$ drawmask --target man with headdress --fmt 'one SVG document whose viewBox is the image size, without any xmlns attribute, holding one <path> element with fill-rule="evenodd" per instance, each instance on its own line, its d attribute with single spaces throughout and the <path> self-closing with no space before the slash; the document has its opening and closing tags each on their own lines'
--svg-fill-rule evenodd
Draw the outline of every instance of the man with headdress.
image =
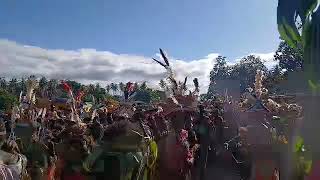
<svg viewBox="0 0 320 180">
<path fill-rule="evenodd" d="M 1 119 L 0 124 L 0 168 L 1 170 L 0 177 L 8 177 L 13 179 L 11 180 L 16 180 L 21 179 L 24 174 L 25 176 L 24 172 L 26 165 L 27 161 L 25 157 L 23 155 L 19 154 L 18 155 L 19 150 L 17 145 L 14 141 L 9 139 L 9 142 L 7 139 L 7 134 L 4 122 Z M 6 165 L 7 166 L 2 166 L 2 165 Z"/>
</svg>

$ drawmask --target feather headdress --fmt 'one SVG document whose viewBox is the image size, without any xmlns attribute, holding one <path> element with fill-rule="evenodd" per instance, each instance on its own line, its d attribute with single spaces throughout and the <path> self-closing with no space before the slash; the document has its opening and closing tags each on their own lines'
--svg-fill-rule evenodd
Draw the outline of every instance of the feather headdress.
<svg viewBox="0 0 320 180">
<path fill-rule="evenodd" d="M 262 92 L 262 82 L 264 77 L 263 72 L 264 71 L 258 70 L 257 71 L 255 78 L 255 82 L 254 84 L 256 97 L 259 99 L 261 98 Z"/>
<path fill-rule="evenodd" d="M 187 86 L 187 82 L 188 78 L 186 76 L 183 82 L 179 81 L 176 80 L 172 69 L 170 66 L 169 61 L 166 55 L 162 49 L 160 49 L 160 53 L 164 62 L 164 63 L 156 59 L 152 59 L 156 62 L 165 68 L 167 72 L 167 75 L 164 88 L 165 90 L 166 96 L 171 99 L 173 103 L 179 106 L 187 105 L 188 104 L 192 104 L 191 101 L 196 101 L 195 97 L 198 95 L 199 91 L 199 85 L 198 80 L 196 77 L 194 80 L 195 90 L 187 96 L 186 95 L 187 90 L 188 92 Z"/>
<path fill-rule="evenodd" d="M 26 95 L 28 101 L 31 102 L 34 94 L 33 94 L 35 89 L 39 86 L 39 85 L 38 81 L 34 78 L 31 78 L 27 80 L 26 83 L 27 94 Z"/>
</svg>

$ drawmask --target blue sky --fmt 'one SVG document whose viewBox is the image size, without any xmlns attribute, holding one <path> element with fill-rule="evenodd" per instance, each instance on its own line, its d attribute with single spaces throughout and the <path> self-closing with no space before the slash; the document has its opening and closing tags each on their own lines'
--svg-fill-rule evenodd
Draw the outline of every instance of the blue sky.
<svg viewBox="0 0 320 180">
<path fill-rule="evenodd" d="M 152 56 L 157 52 L 159 47 L 166 49 L 173 57 L 190 60 L 204 57 L 210 53 L 219 53 L 233 59 L 252 53 L 269 53 L 275 51 L 279 42 L 279 36 L 277 31 L 276 14 L 277 0 L 2 0 L 0 4 L 0 38 L 48 49 L 55 49 L 74 50 L 82 48 L 89 48 L 101 51 L 108 51 L 119 54 L 130 54 L 148 56 Z"/>
</svg>

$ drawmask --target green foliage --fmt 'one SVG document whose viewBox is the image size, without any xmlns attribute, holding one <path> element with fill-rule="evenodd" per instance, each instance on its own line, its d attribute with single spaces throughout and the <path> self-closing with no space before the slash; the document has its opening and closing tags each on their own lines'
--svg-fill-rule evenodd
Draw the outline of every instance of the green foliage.
<svg viewBox="0 0 320 180">
<path fill-rule="evenodd" d="M 299 136 L 296 139 L 294 146 L 294 158 L 296 167 L 296 171 L 295 178 L 296 176 L 299 180 L 300 178 L 303 180 L 303 177 L 311 172 L 312 164 L 312 162 L 309 151 L 306 149 L 303 138 Z"/>
<path fill-rule="evenodd" d="M 227 66 L 226 61 L 226 57 L 218 56 L 216 59 L 216 63 L 213 68 L 214 69 L 210 72 L 210 76 L 211 80 L 219 80 L 228 78 L 230 75 L 229 76 L 229 71 L 230 67 Z"/>
<path fill-rule="evenodd" d="M 298 16 L 300 18 L 303 29 L 305 29 L 305 25 L 308 24 L 309 19 L 312 15 L 314 10 L 319 2 L 318 0 L 279 0 L 278 3 L 277 13 L 278 29 L 282 38 L 293 48 L 297 48 L 297 45 L 300 43 L 305 44 L 304 34 L 301 35 L 299 32 L 299 28 L 296 24 Z"/>
<path fill-rule="evenodd" d="M 135 101 L 141 101 L 146 103 L 150 103 L 151 101 L 151 96 L 149 91 L 145 90 L 138 90 L 136 93 L 136 94 L 134 98 Z"/>
<path fill-rule="evenodd" d="M 305 151 L 304 146 L 304 142 L 302 137 L 297 137 L 294 150 L 295 153 L 303 153 Z"/>
<path fill-rule="evenodd" d="M 232 69 L 231 75 L 233 79 L 237 79 L 240 80 L 240 89 L 242 92 L 247 88 L 252 86 L 255 80 L 255 77 L 257 70 L 261 70 L 265 72 L 268 70 L 262 62 L 261 59 L 252 55 L 242 58 L 239 64 L 238 62 Z"/>
<path fill-rule="evenodd" d="M 277 12 L 278 29 L 281 36 L 291 48 L 297 49 L 301 46 L 303 50 L 304 66 L 305 70 L 310 71 L 308 74 L 308 79 L 314 80 L 314 79 L 319 77 L 320 63 L 319 61 L 320 57 L 319 34 L 320 28 L 320 8 L 316 9 L 320 2 L 319 0 L 279 0 Z M 296 26 L 299 21 L 298 16 L 300 19 L 302 25 Z M 301 30 L 299 29 L 301 26 Z"/>
<path fill-rule="evenodd" d="M 318 92 L 320 92 L 320 84 L 313 81 L 312 80 L 308 80 L 308 84 L 311 90 L 314 94 Z"/>
<path fill-rule="evenodd" d="M 166 83 L 162 78 L 159 83 L 159 86 L 163 89 L 165 89 L 166 85 Z"/>
<path fill-rule="evenodd" d="M 211 98 L 209 96 L 208 94 L 201 94 L 200 97 L 200 101 L 204 101 Z"/>
<path fill-rule="evenodd" d="M 303 61 L 303 51 L 302 47 L 293 48 L 288 45 L 289 44 L 284 41 L 281 41 L 276 52 L 274 57 L 275 59 L 275 60 L 279 61 L 279 65 L 281 69 L 286 69 L 287 72 L 297 71 L 302 69 Z"/>
<path fill-rule="evenodd" d="M 278 86 L 280 82 L 284 79 L 285 79 L 285 75 L 282 71 L 279 65 L 277 65 L 272 69 L 267 72 L 266 72 L 264 81 L 263 82 L 263 86 L 268 89 L 268 91 L 272 92 L 273 93 L 281 93 L 281 90 L 279 86 Z"/>
<path fill-rule="evenodd" d="M 140 90 L 146 90 L 147 89 L 147 85 L 146 82 L 143 82 L 140 86 Z"/>
<path fill-rule="evenodd" d="M 151 98 L 151 102 L 155 102 L 160 101 L 161 98 L 160 93 L 160 92 L 155 90 L 149 89 L 147 90 L 149 91 Z"/>
<path fill-rule="evenodd" d="M 220 55 L 217 59 L 217 63 L 214 67 L 210 74 L 210 83 L 207 96 L 208 98 L 212 97 L 217 94 L 216 93 L 216 87 L 214 86 L 219 86 L 219 84 L 215 84 L 216 79 L 217 80 L 239 80 L 240 82 L 240 92 L 244 92 L 246 88 L 250 87 L 253 85 L 255 78 L 256 72 L 258 69 L 266 72 L 268 70 L 267 69 L 263 63 L 260 58 L 252 55 L 251 55 L 241 59 L 240 62 L 239 62 L 234 65 L 230 66 L 226 65 L 226 58 L 221 56 Z"/>
<path fill-rule="evenodd" d="M 0 110 L 3 110 L 1 111 L 12 109 L 10 108 L 18 102 L 17 97 L 12 94 L 6 91 L 7 90 L 0 89 Z"/>
</svg>

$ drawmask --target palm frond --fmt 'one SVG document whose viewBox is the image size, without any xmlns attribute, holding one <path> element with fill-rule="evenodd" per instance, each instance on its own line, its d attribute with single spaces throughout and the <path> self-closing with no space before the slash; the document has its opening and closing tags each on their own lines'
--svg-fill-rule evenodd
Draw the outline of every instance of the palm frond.
<svg viewBox="0 0 320 180">
<path fill-rule="evenodd" d="M 167 57 L 161 48 L 160 49 L 160 53 L 167 66 L 171 65 L 169 63 L 169 61 Z"/>
<path fill-rule="evenodd" d="M 187 79 L 187 78 L 186 76 L 183 84 L 184 88 L 186 87 Z"/>
<path fill-rule="evenodd" d="M 197 91 L 199 89 L 199 85 L 198 80 L 197 78 L 194 78 L 193 83 L 194 81 L 194 85 Z"/>
<path fill-rule="evenodd" d="M 166 65 L 159 61 L 159 60 L 152 58 L 152 59 L 162 66 L 166 68 Z"/>
</svg>

